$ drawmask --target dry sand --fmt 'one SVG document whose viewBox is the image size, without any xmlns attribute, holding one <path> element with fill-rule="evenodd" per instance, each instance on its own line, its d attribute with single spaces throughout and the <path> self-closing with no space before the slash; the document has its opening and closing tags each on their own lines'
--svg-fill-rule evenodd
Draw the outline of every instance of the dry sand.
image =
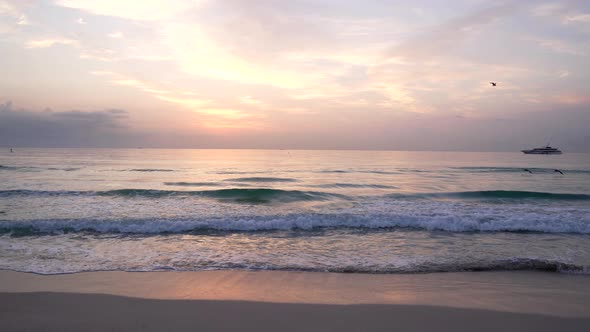
<svg viewBox="0 0 590 332">
<path fill-rule="evenodd" d="M 2 271 L 0 275 L 0 331 L 207 331 L 230 330 L 257 331 L 557 331 L 587 331 L 590 326 L 590 277 L 537 272 L 486 272 L 395 275 L 340 274 L 332 273 L 216 271 L 200 272 L 98 272 L 48 276 Z"/>
</svg>

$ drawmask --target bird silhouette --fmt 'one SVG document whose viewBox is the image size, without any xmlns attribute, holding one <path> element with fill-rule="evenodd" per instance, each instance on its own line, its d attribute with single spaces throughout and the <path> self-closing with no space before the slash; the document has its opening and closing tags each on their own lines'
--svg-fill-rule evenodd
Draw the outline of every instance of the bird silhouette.
<svg viewBox="0 0 590 332">
<path fill-rule="evenodd" d="M 524 169 L 525 172 L 528 172 L 532 174 L 532 173 L 533 172 L 528 169 Z"/>
<path fill-rule="evenodd" d="M 565 174 L 561 171 L 557 169 L 555 169 L 554 172 L 557 172 L 563 175 Z"/>
<path fill-rule="evenodd" d="M 495 82 L 490 82 L 491 85 L 495 87 L 496 85 L 497 87 L 497 83 Z"/>
</svg>

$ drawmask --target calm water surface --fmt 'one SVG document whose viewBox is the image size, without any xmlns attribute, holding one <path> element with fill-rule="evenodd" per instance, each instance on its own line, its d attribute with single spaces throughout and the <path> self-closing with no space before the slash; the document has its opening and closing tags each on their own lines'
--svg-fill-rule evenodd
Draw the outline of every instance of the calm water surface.
<svg viewBox="0 0 590 332">
<path fill-rule="evenodd" d="M 17 149 L 14 154 L 6 150 L 0 151 L 0 268 L 41 273 L 59 273 L 102 270 L 150 271 L 154 270 L 271 269 L 389 273 L 527 269 L 582 273 L 590 272 L 590 154 L 566 153 L 560 156 L 538 156 L 515 153 L 400 152 L 370 151 L 79 149 Z"/>
</svg>

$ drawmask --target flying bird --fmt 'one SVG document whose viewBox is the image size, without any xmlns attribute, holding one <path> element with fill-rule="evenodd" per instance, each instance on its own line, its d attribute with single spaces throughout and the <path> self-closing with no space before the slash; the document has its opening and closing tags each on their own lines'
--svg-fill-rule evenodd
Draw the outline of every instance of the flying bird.
<svg viewBox="0 0 590 332">
<path fill-rule="evenodd" d="M 491 85 L 495 87 L 496 85 L 497 87 L 497 82 L 489 82 Z"/>
</svg>

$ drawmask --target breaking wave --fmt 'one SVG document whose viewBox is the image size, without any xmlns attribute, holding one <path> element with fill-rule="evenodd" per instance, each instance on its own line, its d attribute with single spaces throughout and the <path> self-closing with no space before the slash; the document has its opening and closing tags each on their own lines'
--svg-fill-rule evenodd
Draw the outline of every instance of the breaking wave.
<svg viewBox="0 0 590 332">
<path fill-rule="evenodd" d="M 284 230 L 304 230 L 309 231 L 327 228 L 396 229 L 406 229 L 453 232 L 530 232 L 555 233 L 590 234 L 590 217 L 584 214 L 570 215 L 566 218 L 560 215 L 533 214 L 527 215 L 517 215 L 508 213 L 504 215 L 493 215 L 475 213 L 463 215 L 418 215 L 410 213 L 406 214 L 347 214 L 294 213 L 282 215 L 245 215 L 218 217 L 149 218 L 145 219 L 130 218 L 116 219 L 66 219 L 44 220 L 0 220 L 0 232 L 19 235 L 30 235 L 43 233 L 81 232 L 146 234 L 199 232 L 212 230 L 217 231 L 244 232 Z M 214 195 L 233 198 L 233 192 L 215 191 Z M 301 199 L 300 195 L 308 195 L 304 193 L 294 193 L 296 199 Z"/>
</svg>

